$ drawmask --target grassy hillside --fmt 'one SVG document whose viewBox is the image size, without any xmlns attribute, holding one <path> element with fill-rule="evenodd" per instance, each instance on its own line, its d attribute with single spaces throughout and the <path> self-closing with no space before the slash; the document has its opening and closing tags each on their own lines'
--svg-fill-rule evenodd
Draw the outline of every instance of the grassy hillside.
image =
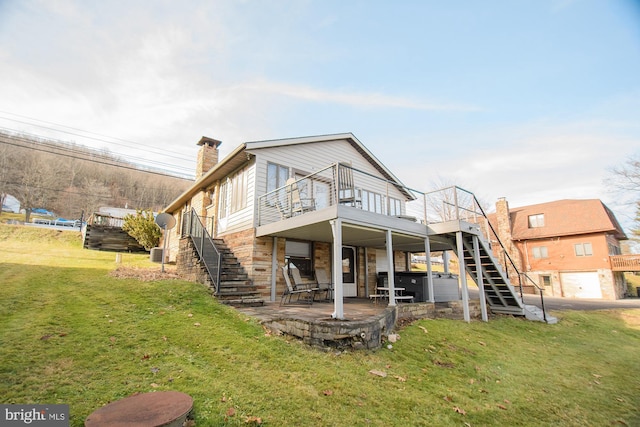
<svg viewBox="0 0 640 427">
<path fill-rule="evenodd" d="M 91 412 L 107 403 L 141 391 L 178 390 L 194 397 L 195 426 L 251 425 L 280 426 L 417 426 L 640 425 L 640 362 L 640 310 L 587 312 L 553 312 L 561 318 L 557 326 L 504 317 L 493 319 L 488 323 L 435 320 L 418 321 L 400 330 L 401 339 L 391 348 L 373 352 L 323 353 L 286 338 L 272 336 L 253 320 L 215 301 L 201 285 L 170 279 L 141 280 L 114 277 L 115 254 L 83 250 L 77 232 L 50 232 L 0 224 L 0 403 L 69 403 L 72 426 L 80 426 Z M 147 255 L 123 255 L 123 267 L 145 268 L 157 273 L 161 266 L 149 263 Z M 386 373 L 385 377 L 372 374 L 372 370 Z"/>
</svg>

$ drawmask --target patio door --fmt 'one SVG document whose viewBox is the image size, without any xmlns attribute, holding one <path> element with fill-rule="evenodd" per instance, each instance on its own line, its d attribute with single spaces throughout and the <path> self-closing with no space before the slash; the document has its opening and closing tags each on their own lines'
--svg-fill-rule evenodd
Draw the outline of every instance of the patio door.
<svg viewBox="0 0 640 427">
<path fill-rule="evenodd" d="M 357 297 L 356 256 L 356 247 L 343 246 L 342 251 L 342 263 L 343 295 L 345 297 Z"/>
</svg>

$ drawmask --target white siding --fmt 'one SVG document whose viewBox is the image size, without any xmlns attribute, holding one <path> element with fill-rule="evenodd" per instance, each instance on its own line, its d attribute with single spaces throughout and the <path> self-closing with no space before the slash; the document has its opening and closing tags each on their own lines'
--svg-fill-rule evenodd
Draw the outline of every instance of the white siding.
<svg viewBox="0 0 640 427">
<path fill-rule="evenodd" d="M 267 162 L 273 163 L 294 168 L 295 171 L 310 174 L 318 171 L 338 162 L 350 163 L 353 168 L 363 171 L 382 178 L 381 173 L 346 140 L 329 141 L 309 143 L 286 146 L 257 149 L 250 151 L 257 155 L 256 192 L 256 197 L 266 193 L 266 180 Z M 383 183 L 371 178 L 363 180 L 363 176 L 355 172 L 355 186 L 384 194 L 389 191 Z M 389 193 L 391 197 L 404 200 L 404 196 L 393 186 Z"/>
<path fill-rule="evenodd" d="M 232 213 L 222 220 L 219 220 L 217 234 L 221 236 L 225 234 L 244 230 L 254 227 L 254 219 L 253 215 L 255 210 L 254 205 L 256 201 L 255 190 L 256 165 L 254 161 L 252 165 L 248 166 L 246 171 L 247 175 L 247 204 L 245 208 Z"/>
</svg>

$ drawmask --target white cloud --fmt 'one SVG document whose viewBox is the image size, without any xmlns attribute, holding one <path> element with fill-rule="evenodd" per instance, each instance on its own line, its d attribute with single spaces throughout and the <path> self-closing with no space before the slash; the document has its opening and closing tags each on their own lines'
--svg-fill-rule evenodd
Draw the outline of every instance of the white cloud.
<svg viewBox="0 0 640 427">
<path fill-rule="evenodd" d="M 469 105 L 428 102 L 405 97 L 379 93 L 370 93 L 353 91 L 325 90 L 316 88 L 306 85 L 299 85 L 273 81 L 263 80 L 251 83 L 244 83 L 236 88 L 247 90 L 279 95 L 314 102 L 334 103 L 362 108 L 396 108 L 431 111 L 460 111 L 464 112 L 475 111 L 483 111 L 478 107 Z"/>
</svg>

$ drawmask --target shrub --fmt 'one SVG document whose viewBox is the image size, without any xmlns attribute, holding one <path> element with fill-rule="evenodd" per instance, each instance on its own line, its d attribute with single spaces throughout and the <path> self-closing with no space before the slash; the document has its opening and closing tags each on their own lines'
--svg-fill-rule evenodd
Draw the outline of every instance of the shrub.
<svg viewBox="0 0 640 427">
<path fill-rule="evenodd" d="M 158 246 L 162 232 L 159 226 L 155 223 L 155 219 L 151 210 L 137 210 L 135 215 L 129 214 L 124 217 L 123 229 L 148 251 Z"/>
</svg>

